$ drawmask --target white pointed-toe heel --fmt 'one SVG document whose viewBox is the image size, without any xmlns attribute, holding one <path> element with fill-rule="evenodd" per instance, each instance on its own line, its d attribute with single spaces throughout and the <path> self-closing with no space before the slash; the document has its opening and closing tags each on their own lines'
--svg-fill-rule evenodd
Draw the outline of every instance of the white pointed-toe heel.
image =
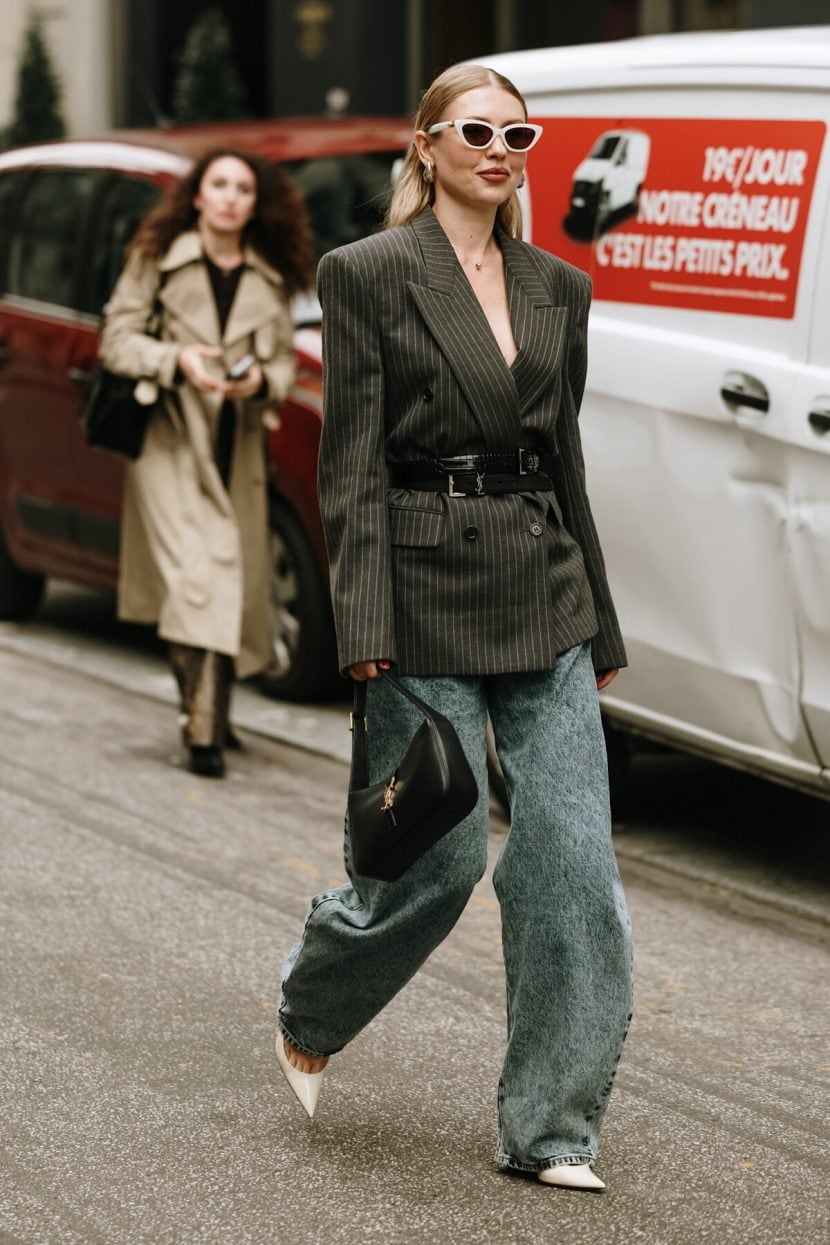
<svg viewBox="0 0 830 1245">
<path fill-rule="evenodd" d="M 314 1117 L 325 1072 L 325 1068 L 317 1073 L 304 1073 L 294 1067 L 289 1061 L 284 1049 L 284 1038 L 279 1032 L 276 1039 L 276 1055 L 278 1063 L 288 1084 L 310 1119 Z"/>
<path fill-rule="evenodd" d="M 546 1184 L 578 1190 L 593 1192 L 602 1192 L 606 1187 L 605 1183 L 594 1173 L 588 1164 L 560 1164 L 537 1173 L 538 1180 Z"/>
</svg>

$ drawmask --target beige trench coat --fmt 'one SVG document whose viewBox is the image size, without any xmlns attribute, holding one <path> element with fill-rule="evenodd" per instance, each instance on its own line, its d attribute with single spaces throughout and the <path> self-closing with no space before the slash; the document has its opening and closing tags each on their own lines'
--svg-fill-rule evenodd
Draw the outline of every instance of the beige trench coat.
<svg viewBox="0 0 830 1245">
<path fill-rule="evenodd" d="M 137 378 L 136 397 L 154 407 L 141 457 L 128 468 L 122 526 L 118 609 L 123 619 L 157 624 L 161 638 L 233 656 L 238 678 L 260 671 L 270 660 L 268 524 L 263 414 L 285 398 L 294 377 L 291 317 L 282 277 L 250 248 L 224 334 L 220 335 L 216 307 L 197 232 L 180 234 L 161 261 L 129 261 L 107 307 L 100 347 L 100 360 L 109 370 Z M 180 350 L 191 342 L 219 346 L 223 356 L 215 362 L 217 374 L 250 351 L 256 356 L 267 382 L 267 398 L 238 402 L 232 471 L 228 490 L 223 486 L 211 448 L 223 399 L 175 379 Z M 158 302 L 161 317 L 158 338 L 146 334 L 162 279 Z"/>
</svg>

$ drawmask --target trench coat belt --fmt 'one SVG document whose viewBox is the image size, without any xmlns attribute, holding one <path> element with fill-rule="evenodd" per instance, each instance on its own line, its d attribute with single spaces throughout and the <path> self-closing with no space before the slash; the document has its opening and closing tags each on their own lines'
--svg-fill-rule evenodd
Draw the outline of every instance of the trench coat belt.
<svg viewBox="0 0 830 1245">
<path fill-rule="evenodd" d="M 480 496 L 486 494 L 553 490 L 553 484 L 549 476 L 541 467 L 547 467 L 547 462 L 538 451 L 519 449 L 511 452 L 474 454 L 394 463 L 389 464 L 391 484 L 421 490 L 443 492 L 450 496 Z"/>
</svg>

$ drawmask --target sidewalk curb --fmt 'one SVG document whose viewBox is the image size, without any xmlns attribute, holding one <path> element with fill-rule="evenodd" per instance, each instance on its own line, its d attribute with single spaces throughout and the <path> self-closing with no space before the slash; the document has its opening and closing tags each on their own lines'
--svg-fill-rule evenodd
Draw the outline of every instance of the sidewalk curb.
<svg viewBox="0 0 830 1245">
<path fill-rule="evenodd" d="M 251 734 L 347 765 L 351 755 L 351 739 L 348 729 L 348 708 L 344 702 L 343 706 L 310 706 L 299 703 L 273 700 L 243 682 L 237 684 L 234 690 L 233 724 Z M 39 636 L 21 635 L 17 624 L 0 623 L 0 649 L 39 663 L 71 672 L 151 701 L 177 708 L 178 701 L 172 678 L 160 663 L 157 675 L 158 685 L 154 687 L 153 678 L 132 679 L 121 670 L 116 671 L 73 660 L 85 650 L 71 644 L 58 646 Z M 329 727 L 324 734 L 297 735 L 297 717 L 312 716 L 325 719 Z M 272 713 L 281 712 L 291 719 L 286 725 L 262 721 L 267 706 Z M 342 733 L 342 745 L 331 741 Z"/>
<path fill-rule="evenodd" d="M 348 728 L 348 708 L 346 704 L 334 706 L 311 706 L 269 699 L 252 687 L 243 683 L 236 686 L 234 697 L 234 724 L 249 734 L 348 766 L 351 758 L 351 738 Z M 15 623 L 0 623 L 0 650 L 71 672 L 154 702 L 176 707 L 177 699 L 173 683 L 160 663 L 152 662 L 154 670 L 158 664 L 158 685 L 147 679 L 150 664 L 145 661 L 143 679 L 131 679 L 122 668 L 93 668 L 89 662 L 72 660 L 84 652 L 83 646 L 58 644 Z M 777 913 L 825 927 L 830 926 L 830 910 L 720 874 L 715 870 L 685 862 L 680 866 L 660 854 L 625 842 L 625 823 L 620 823 L 613 841 L 618 859 L 658 870 L 668 877 L 675 877 L 772 910 Z M 286 724 L 262 721 L 266 706 L 287 716 Z M 499 807 L 495 805 L 496 832 L 502 835 L 509 829 Z M 308 719 L 311 730 L 298 734 L 297 725 L 304 718 Z"/>
<path fill-rule="evenodd" d="M 654 870 L 658 870 L 663 874 L 732 896 L 756 906 L 774 909 L 776 913 L 825 927 L 830 927 L 830 910 L 766 890 L 748 883 L 741 883 L 720 874 L 715 870 L 688 864 L 681 866 L 674 864 L 658 854 L 625 844 L 624 829 L 621 825 L 621 834 L 615 834 L 614 845 L 618 859 Z"/>
</svg>

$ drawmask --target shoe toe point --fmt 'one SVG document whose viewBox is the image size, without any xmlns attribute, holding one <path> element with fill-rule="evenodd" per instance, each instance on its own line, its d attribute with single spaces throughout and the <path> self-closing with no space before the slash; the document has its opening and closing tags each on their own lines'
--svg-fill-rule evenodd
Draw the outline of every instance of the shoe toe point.
<svg viewBox="0 0 830 1245">
<path fill-rule="evenodd" d="M 559 1164 L 537 1173 L 537 1179 L 542 1183 L 558 1187 L 590 1192 L 603 1192 L 607 1186 L 593 1171 L 588 1164 Z"/>
</svg>

